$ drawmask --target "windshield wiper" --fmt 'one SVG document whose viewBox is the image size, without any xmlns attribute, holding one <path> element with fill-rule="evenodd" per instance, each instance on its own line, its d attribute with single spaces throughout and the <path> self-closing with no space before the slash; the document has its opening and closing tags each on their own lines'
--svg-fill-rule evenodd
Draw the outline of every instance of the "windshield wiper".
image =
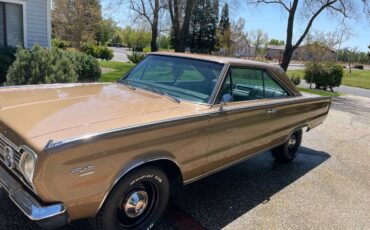
<svg viewBox="0 0 370 230">
<path fill-rule="evenodd" d="M 178 103 L 182 103 L 181 102 L 179 99 L 164 92 L 155 88 L 148 86 L 144 86 L 142 87 L 150 91 L 160 95 L 165 96 L 171 100 Z"/>
</svg>

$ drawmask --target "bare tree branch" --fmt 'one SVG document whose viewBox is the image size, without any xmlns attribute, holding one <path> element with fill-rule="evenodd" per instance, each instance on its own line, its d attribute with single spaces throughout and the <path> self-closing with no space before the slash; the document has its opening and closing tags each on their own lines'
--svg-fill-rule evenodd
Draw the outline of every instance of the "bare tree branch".
<svg viewBox="0 0 370 230">
<path fill-rule="evenodd" d="M 262 3 L 265 4 L 280 4 L 286 11 L 290 11 L 290 7 L 289 7 L 281 0 L 256 0 L 258 1 L 254 1 L 249 4 L 257 4 L 257 5 Z"/>
</svg>

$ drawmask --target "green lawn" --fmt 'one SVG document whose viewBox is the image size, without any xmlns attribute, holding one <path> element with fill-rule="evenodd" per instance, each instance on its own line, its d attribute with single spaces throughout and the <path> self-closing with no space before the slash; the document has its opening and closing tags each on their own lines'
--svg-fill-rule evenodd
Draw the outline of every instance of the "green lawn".
<svg viewBox="0 0 370 230">
<path fill-rule="evenodd" d="M 334 92 L 320 90 L 314 89 L 310 89 L 299 87 L 297 88 L 302 92 L 304 92 L 318 95 L 322 96 L 337 97 L 343 95 L 343 94 L 335 92 L 333 93 Z"/>
<path fill-rule="evenodd" d="M 101 80 L 103 82 L 114 82 L 118 80 L 119 79 L 132 68 L 134 67 L 134 64 L 130 63 L 117 62 L 107 61 L 104 61 L 100 62 L 100 64 L 101 68 L 102 66 L 103 72 Z"/>
<path fill-rule="evenodd" d="M 370 89 L 370 70 L 353 70 L 351 75 L 347 69 L 346 68 L 345 73 L 342 82 L 343 85 L 357 87 L 361 88 Z M 297 76 L 303 79 L 304 75 L 304 71 L 302 70 L 290 70 L 287 72 L 288 76 Z"/>
</svg>

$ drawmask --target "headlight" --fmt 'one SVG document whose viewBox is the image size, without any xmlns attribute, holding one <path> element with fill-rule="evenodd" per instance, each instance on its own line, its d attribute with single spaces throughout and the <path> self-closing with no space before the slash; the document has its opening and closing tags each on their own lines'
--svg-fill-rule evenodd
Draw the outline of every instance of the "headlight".
<svg viewBox="0 0 370 230">
<path fill-rule="evenodd" d="M 22 155 L 22 158 L 20 163 L 20 167 L 23 174 L 27 181 L 32 185 L 33 185 L 33 178 L 36 162 L 36 155 L 30 151 L 25 149 L 23 149 L 24 151 Z"/>
</svg>

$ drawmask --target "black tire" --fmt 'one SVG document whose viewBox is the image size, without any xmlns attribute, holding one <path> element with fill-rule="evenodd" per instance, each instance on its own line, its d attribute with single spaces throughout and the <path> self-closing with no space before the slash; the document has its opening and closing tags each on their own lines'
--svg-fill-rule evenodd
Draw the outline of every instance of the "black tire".
<svg viewBox="0 0 370 230">
<path fill-rule="evenodd" d="M 115 230 L 144 229 L 151 229 L 155 223 L 161 217 L 167 206 L 170 192 L 170 187 L 168 179 L 165 173 L 159 168 L 150 166 L 137 169 L 123 178 L 115 187 L 108 197 L 98 214 L 90 221 L 94 229 L 99 230 L 106 230 L 104 229 Z M 141 212 L 134 209 L 126 209 L 130 199 L 135 200 L 133 197 L 137 198 L 140 197 L 140 203 L 135 207 L 146 207 Z M 145 203 L 148 205 L 143 205 Z"/>
<path fill-rule="evenodd" d="M 277 160 L 283 162 L 290 162 L 296 158 L 298 150 L 301 144 L 302 140 L 303 132 L 302 130 L 299 130 L 295 132 L 290 136 L 288 141 L 282 145 L 279 146 L 271 150 L 272 154 L 273 157 Z M 296 141 L 293 145 L 291 141 L 290 141 L 292 138 Z"/>
</svg>

